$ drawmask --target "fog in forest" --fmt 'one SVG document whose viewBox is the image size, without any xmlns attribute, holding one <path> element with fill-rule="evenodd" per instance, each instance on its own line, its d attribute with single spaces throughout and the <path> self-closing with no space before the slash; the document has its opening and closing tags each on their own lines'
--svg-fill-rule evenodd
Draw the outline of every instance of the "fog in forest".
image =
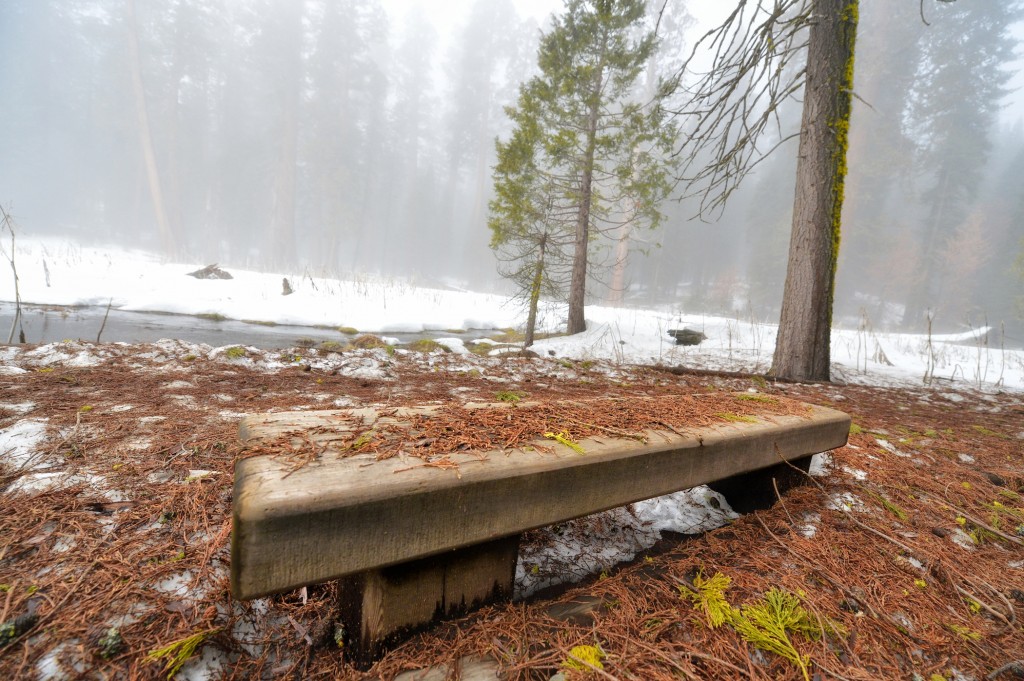
<svg viewBox="0 0 1024 681">
<path fill-rule="evenodd" d="M 516 102 L 519 85 L 537 72 L 537 48 L 547 10 L 560 11 L 559 2 L 487 0 L 401 2 L 397 0 L 4 0 L 0 5 L 0 88 L 4 101 L 0 138 L 0 200 L 16 218 L 20 236 L 63 236 L 88 244 L 111 243 L 157 251 L 169 259 L 319 276 L 376 273 L 430 286 L 512 292 L 497 270 L 487 224 L 496 138 L 507 138 L 512 126 L 503 108 Z M 857 48 L 855 91 L 835 307 L 837 325 L 924 330 L 929 310 L 939 331 L 1006 322 L 1005 344 L 1024 345 L 1024 109 L 1019 84 L 1022 5 L 997 1 L 932 2 L 863 0 Z M 595 238 L 588 303 L 676 306 L 680 310 L 777 321 L 782 294 L 793 199 L 797 144 L 793 139 L 760 164 L 721 211 L 696 220 L 697 202 L 677 195 L 660 206 L 667 218 L 657 230 L 631 233 L 627 243 Z M 672 75 L 692 46 L 703 3 L 670 0 L 659 25 L 660 44 L 642 79 L 649 85 Z M 800 100 L 782 108 L 777 138 L 799 131 Z M 653 26 L 661 2 L 647 11 Z"/>
</svg>

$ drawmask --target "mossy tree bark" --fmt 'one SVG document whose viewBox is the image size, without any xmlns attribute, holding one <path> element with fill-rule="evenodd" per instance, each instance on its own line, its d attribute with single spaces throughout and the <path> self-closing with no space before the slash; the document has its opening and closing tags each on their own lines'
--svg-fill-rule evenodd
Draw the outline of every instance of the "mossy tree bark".
<svg viewBox="0 0 1024 681">
<path fill-rule="evenodd" d="M 790 380 L 828 381 L 830 377 L 830 337 L 837 257 L 839 246 L 853 80 L 854 51 L 858 12 L 858 0 L 816 0 L 813 6 L 807 57 L 806 80 L 800 138 L 792 228 L 781 316 L 771 375 Z"/>
</svg>

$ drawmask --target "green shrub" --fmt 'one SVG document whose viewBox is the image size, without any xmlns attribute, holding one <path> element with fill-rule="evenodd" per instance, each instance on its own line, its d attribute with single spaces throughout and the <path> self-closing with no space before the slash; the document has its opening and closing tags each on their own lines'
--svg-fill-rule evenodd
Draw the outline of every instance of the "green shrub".
<svg viewBox="0 0 1024 681">
<path fill-rule="evenodd" d="M 415 352 L 428 353 L 437 351 L 450 352 L 448 348 L 431 339 L 421 339 L 405 345 L 404 347 Z"/>
<path fill-rule="evenodd" d="M 339 342 L 331 340 L 321 342 L 319 346 L 319 350 L 326 352 L 334 352 L 341 353 L 344 349 L 344 345 Z"/>
</svg>

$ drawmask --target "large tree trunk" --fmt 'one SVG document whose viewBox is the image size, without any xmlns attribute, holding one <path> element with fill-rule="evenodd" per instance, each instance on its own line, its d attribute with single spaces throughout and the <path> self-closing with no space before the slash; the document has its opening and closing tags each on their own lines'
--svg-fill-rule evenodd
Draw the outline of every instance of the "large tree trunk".
<svg viewBox="0 0 1024 681">
<path fill-rule="evenodd" d="M 140 144 L 143 154 L 149 190 L 163 251 L 167 255 L 172 255 L 175 249 L 175 239 L 167 217 L 162 186 L 151 132 L 141 71 L 141 62 L 138 33 L 138 25 L 136 17 L 134 0 L 126 0 L 129 53 L 129 61 L 135 102 Z"/>
<path fill-rule="evenodd" d="M 830 380 L 830 338 L 836 266 L 839 245 L 853 79 L 853 68 L 858 6 L 858 0 L 815 0 L 810 30 L 804 103 L 798 159 L 792 229 L 780 322 L 771 375 L 792 380 L 826 381 Z"/>
</svg>

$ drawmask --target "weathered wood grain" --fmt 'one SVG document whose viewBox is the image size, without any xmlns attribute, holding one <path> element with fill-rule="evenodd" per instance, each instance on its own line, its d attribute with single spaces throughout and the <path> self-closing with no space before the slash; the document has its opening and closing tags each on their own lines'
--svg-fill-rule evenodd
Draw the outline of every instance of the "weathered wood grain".
<svg viewBox="0 0 1024 681">
<path fill-rule="evenodd" d="M 288 433 L 303 433 L 324 452 L 299 469 L 283 459 L 259 456 L 238 462 L 235 475 L 231 578 L 234 597 L 246 599 L 409 561 L 513 535 L 523 531 L 772 466 L 782 457 L 793 460 L 845 445 L 850 422 L 846 413 L 812 406 L 807 417 L 783 416 L 762 417 L 757 423 L 728 423 L 680 433 L 650 431 L 647 444 L 611 438 L 592 438 L 581 442 L 585 455 L 548 440 L 542 443 L 555 451 L 490 452 L 482 462 L 476 454 L 452 454 L 460 464 L 459 471 L 426 467 L 417 459 L 375 461 L 372 455 L 340 456 L 338 444 L 350 436 L 352 426 L 340 419 L 358 415 L 368 425 L 379 416 L 373 409 L 268 414 L 246 419 L 241 428 L 243 438 L 251 442 Z M 387 417 L 401 420 L 403 411 Z"/>
</svg>

